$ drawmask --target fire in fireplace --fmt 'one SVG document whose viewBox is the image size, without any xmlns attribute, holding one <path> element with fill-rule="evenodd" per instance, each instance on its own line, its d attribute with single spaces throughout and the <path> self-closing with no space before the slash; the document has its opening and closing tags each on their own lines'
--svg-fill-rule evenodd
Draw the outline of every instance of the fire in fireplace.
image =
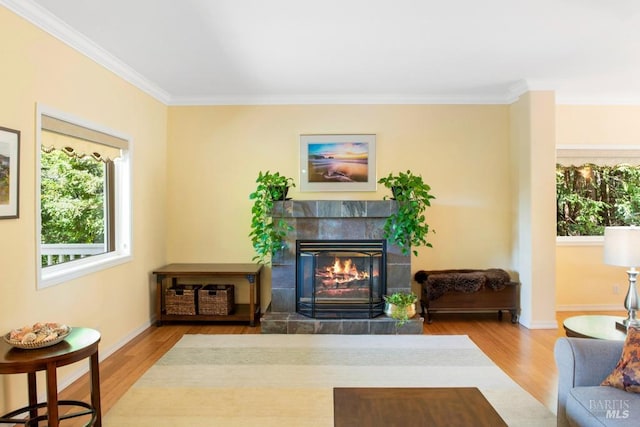
<svg viewBox="0 0 640 427">
<path fill-rule="evenodd" d="M 314 318 L 372 318 L 382 314 L 384 307 L 384 297 L 386 290 L 386 240 L 296 240 L 296 308 L 298 313 Z"/>
</svg>

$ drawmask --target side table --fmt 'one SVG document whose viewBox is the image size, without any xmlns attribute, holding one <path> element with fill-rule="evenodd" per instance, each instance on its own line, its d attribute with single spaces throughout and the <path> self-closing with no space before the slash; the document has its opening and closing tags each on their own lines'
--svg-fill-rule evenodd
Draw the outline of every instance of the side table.
<svg viewBox="0 0 640 427">
<path fill-rule="evenodd" d="M 566 318 L 563 324 L 567 337 L 602 339 L 624 341 L 626 338 L 626 333 L 616 328 L 616 322 L 625 320 L 621 317 L 604 315 L 583 315 Z"/>
<path fill-rule="evenodd" d="M 49 347 L 25 350 L 12 347 L 3 340 L 0 344 L 0 374 L 16 374 L 27 373 L 29 405 L 0 416 L 0 424 L 19 424 L 27 426 L 38 426 L 40 421 L 47 421 L 49 427 L 58 427 L 61 420 L 83 416 L 91 415 L 90 425 L 101 427 L 100 383 L 99 372 L 98 345 L 101 337 L 99 332 L 89 328 L 73 327 L 69 335 L 61 342 Z M 57 386 L 57 368 L 77 362 L 89 357 L 91 384 L 91 403 L 69 400 L 58 401 Z M 47 401 L 43 403 L 37 403 L 36 371 L 46 371 L 46 385 Z M 78 411 L 60 416 L 59 411 L 59 406 L 81 407 Z M 46 407 L 46 413 L 38 414 L 38 410 Z"/>
</svg>

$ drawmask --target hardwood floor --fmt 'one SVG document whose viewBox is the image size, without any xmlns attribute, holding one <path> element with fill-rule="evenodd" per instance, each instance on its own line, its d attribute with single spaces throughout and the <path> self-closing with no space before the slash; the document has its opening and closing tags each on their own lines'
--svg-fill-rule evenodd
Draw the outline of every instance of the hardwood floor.
<svg viewBox="0 0 640 427">
<path fill-rule="evenodd" d="M 557 317 L 559 328 L 552 330 L 530 330 L 520 325 L 510 323 L 508 314 L 500 322 L 495 314 L 437 314 L 432 325 L 424 325 L 424 334 L 445 335 L 464 334 L 469 336 L 482 350 L 491 359 L 516 382 L 547 407 L 555 412 L 557 392 L 557 373 L 552 349 L 558 336 L 565 336 L 561 323 L 568 317 L 583 314 L 606 314 L 624 316 L 625 312 L 558 312 Z M 152 326 L 100 364 L 102 407 L 102 411 L 105 415 L 126 391 L 165 353 L 185 334 L 260 334 L 260 328 L 241 325 L 166 325 L 159 327 Z M 85 375 L 61 392 L 60 398 L 89 401 L 88 375 Z"/>
</svg>

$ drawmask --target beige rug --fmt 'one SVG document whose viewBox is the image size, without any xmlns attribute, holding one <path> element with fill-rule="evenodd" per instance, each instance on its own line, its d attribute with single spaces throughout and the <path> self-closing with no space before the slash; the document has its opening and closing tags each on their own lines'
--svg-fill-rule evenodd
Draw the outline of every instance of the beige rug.
<svg viewBox="0 0 640 427">
<path fill-rule="evenodd" d="M 272 426 L 312 427 L 333 426 L 332 387 L 478 387 L 509 426 L 556 426 L 555 416 L 505 374 L 466 336 L 400 335 L 266 335 L 186 335 L 139 380 L 105 416 L 104 425 L 111 427 L 141 426 L 145 427 L 208 426 Z"/>
</svg>

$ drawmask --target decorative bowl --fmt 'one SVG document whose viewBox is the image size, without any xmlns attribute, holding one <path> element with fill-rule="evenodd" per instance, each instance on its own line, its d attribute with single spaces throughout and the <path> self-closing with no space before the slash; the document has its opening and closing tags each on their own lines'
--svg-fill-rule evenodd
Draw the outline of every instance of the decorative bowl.
<svg viewBox="0 0 640 427">
<path fill-rule="evenodd" d="M 22 342 L 21 340 L 11 339 L 11 332 L 6 333 L 3 338 L 8 344 L 14 347 L 22 349 L 37 349 L 52 346 L 59 343 L 65 339 L 69 334 L 71 332 L 72 328 L 65 325 L 58 325 L 58 328 L 64 330 L 62 332 L 58 332 L 55 337 L 47 339 L 46 337 L 40 340 L 31 342 Z"/>
</svg>

